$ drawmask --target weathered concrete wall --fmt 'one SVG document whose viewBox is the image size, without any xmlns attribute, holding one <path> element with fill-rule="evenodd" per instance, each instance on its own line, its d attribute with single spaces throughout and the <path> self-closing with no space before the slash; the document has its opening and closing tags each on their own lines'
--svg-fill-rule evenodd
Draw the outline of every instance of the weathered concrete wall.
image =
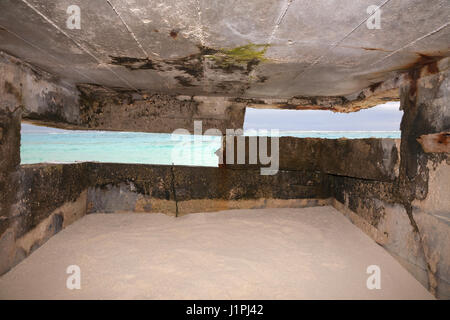
<svg viewBox="0 0 450 320">
<path fill-rule="evenodd" d="M 431 291 L 439 297 L 450 299 L 450 208 L 448 199 L 450 194 L 450 162 L 449 153 L 425 153 L 418 141 L 421 135 L 450 131 L 450 59 L 444 59 L 437 63 L 410 71 L 411 81 L 401 88 L 401 104 L 404 114 L 401 126 L 402 132 L 402 143 L 401 147 L 402 159 L 400 168 L 399 193 L 402 200 L 406 205 L 406 209 L 414 229 L 420 240 L 427 266 L 429 287 Z"/>
<path fill-rule="evenodd" d="M 20 110 L 12 111 L 1 106 L 0 109 L 0 275 L 11 267 L 14 257 L 14 244 L 15 238 L 14 234 L 10 229 L 11 221 L 13 217 L 12 207 L 15 202 L 19 185 L 17 170 L 20 163 L 20 154 L 19 150 L 20 144 Z"/>
<path fill-rule="evenodd" d="M 20 108 L 12 108 L 0 106 L 0 235 L 7 228 L 10 211 L 10 209 L 14 201 L 18 186 L 18 181 L 17 172 L 20 162 Z"/>
<path fill-rule="evenodd" d="M 77 124 L 79 119 L 78 92 L 75 86 L 63 82 L 48 73 L 0 51 L 0 74 L 2 85 L 3 94 L 1 96 L 3 101 L 14 99 L 14 103 L 22 107 L 22 116 L 23 118 Z"/>
<path fill-rule="evenodd" d="M 224 133 L 227 128 L 243 128 L 245 109 L 244 105 L 222 97 L 199 97 L 177 96 L 162 94 L 154 94 L 116 90 L 90 85 L 78 85 L 81 94 L 80 105 L 80 125 L 85 128 L 94 129 L 172 133 L 175 129 L 185 129 L 193 133 L 194 121 L 202 121 L 203 131 L 211 128 L 218 129 Z"/>
<path fill-rule="evenodd" d="M 398 181 L 392 182 L 372 181 L 356 178 L 329 175 L 326 182 L 333 197 L 332 204 L 363 231 L 381 245 L 421 282 L 428 289 L 427 268 L 418 236 L 415 232 L 404 206 L 398 199 Z"/>
<path fill-rule="evenodd" d="M 20 104 L 21 100 L 21 93 L 14 87 L 10 84 L 20 75 L 16 73 L 6 71 L 0 59 L 0 274 L 4 273 L 12 265 L 14 257 L 14 245 L 15 237 L 13 232 L 9 228 L 11 224 L 12 216 L 12 208 L 16 200 L 19 184 L 18 170 L 20 163 L 20 134 L 21 108 Z"/>
<path fill-rule="evenodd" d="M 326 204 L 328 196 L 322 182 L 322 175 L 318 173 L 305 171 L 297 171 L 293 172 L 281 171 L 275 176 L 262 176 L 257 169 L 241 170 L 207 167 L 200 167 L 112 164 L 89 163 L 90 184 L 94 187 L 89 189 L 88 198 L 88 212 L 161 212 L 180 215 L 194 212 L 217 211 L 229 208 L 295 207 Z"/>
<path fill-rule="evenodd" d="M 356 177 L 352 178 L 329 175 L 326 182 L 335 200 L 334 205 L 393 255 L 425 286 L 439 298 L 450 299 L 450 201 L 450 169 L 449 150 L 446 143 L 447 133 L 450 129 L 450 59 L 444 59 L 439 62 L 435 62 L 412 69 L 409 74 L 409 80 L 401 87 L 401 106 L 404 112 L 401 126 L 402 134 L 400 153 L 400 164 L 398 174 L 394 181 L 370 181 Z M 421 143 L 428 134 L 437 137 L 430 148 L 423 149 Z"/>
<path fill-rule="evenodd" d="M 59 165 L 31 165 L 23 166 L 16 172 L 17 182 L 17 189 L 15 195 L 9 195 L 16 201 L 9 207 L 9 215 L 0 235 L 0 274 L 4 273 L 34 251 L 60 230 L 86 214 L 87 190 L 87 178 L 84 164 Z"/>
<path fill-rule="evenodd" d="M 20 130 L 22 117 L 35 118 L 46 117 L 56 121 L 75 122 L 78 117 L 77 93 L 76 88 L 62 83 L 50 75 L 26 64 L 10 56 L 0 52 L 0 274 L 4 273 L 52 235 L 59 230 L 62 225 L 74 219 L 63 214 L 52 216 L 52 211 L 58 207 L 76 200 L 81 194 L 67 182 L 52 185 L 57 179 L 64 180 L 68 178 L 65 174 L 66 170 L 54 173 L 39 180 L 25 168 L 20 168 Z M 78 183 L 76 179 L 73 183 Z"/>
<path fill-rule="evenodd" d="M 330 139 L 308 138 L 280 137 L 278 141 L 279 170 L 294 170 L 315 171 L 342 176 L 354 177 L 378 181 L 393 181 L 399 174 L 399 158 L 400 140 L 396 139 Z M 270 158 L 272 142 L 270 137 L 266 142 L 262 140 L 257 141 L 256 137 L 228 136 L 223 140 L 222 150 L 223 160 L 227 168 L 243 169 L 251 167 L 266 167 L 270 165 L 262 165 L 258 156 L 256 165 L 249 165 L 250 143 L 254 143 L 255 149 L 254 154 L 259 155 L 260 149 L 261 144 L 265 144 L 268 150 L 267 154 Z M 239 145 L 245 146 L 241 150 L 245 151 L 245 164 L 238 164 L 238 151 L 241 147 Z M 226 152 L 234 146 L 234 153 Z M 230 154 L 234 156 L 231 160 Z"/>
<path fill-rule="evenodd" d="M 48 216 L 53 211 L 67 203 L 74 202 L 78 199 L 83 192 L 87 190 L 89 181 L 86 174 L 86 164 L 81 163 L 79 164 L 63 164 L 41 165 L 22 165 L 20 171 L 20 176 L 19 201 L 16 205 L 20 220 L 18 224 L 17 235 L 21 236 L 32 229 Z"/>
</svg>

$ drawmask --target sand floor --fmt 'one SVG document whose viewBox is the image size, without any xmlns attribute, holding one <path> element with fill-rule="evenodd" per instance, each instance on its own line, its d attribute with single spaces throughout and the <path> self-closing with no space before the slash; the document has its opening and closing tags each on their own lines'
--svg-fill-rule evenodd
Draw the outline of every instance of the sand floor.
<svg viewBox="0 0 450 320">
<path fill-rule="evenodd" d="M 92 214 L 84 217 L 59 233 L 0 279 L 0 299 L 53 299 L 402 299 L 432 299 L 428 291 L 385 251 L 332 207 L 315 207 L 298 209 L 268 209 L 238 210 L 193 214 L 175 218 L 160 214 Z M 70 290 L 66 288 L 67 275 L 66 270 L 69 265 L 79 265 L 81 272 L 81 290 Z M 366 272 L 368 265 L 378 265 L 381 271 L 381 289 L 369 290 L 365 284 L 369 276 Z"/>
</svg>

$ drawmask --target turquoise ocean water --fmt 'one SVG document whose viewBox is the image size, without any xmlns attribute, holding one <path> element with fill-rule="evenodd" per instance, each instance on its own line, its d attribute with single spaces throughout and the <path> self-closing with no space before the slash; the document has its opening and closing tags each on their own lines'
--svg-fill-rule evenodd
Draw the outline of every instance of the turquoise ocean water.
<svg viewBox="0 0 450 320">
<path fill-rule="evenodd" d="M 85 161 L 128 163 L 166 164 L 185 165 L 218 166 L 218 157 L 214 154 L 221 145 L 221 138 L 214 136 L 196 136 L 163 134 L 131 132 L 85 131 L 72 131 L 39 127 L 23 123 L 21 135 L 21 163 L 26 164 L 46 162 L 57 163 L 64 163 Z M 336 139 L 344 137 L 351 139 L 374 137 L 383 138 L 400 138 L 400 131 L 379 131 L 375 132 L 353 131 L 280 131 L 280 136 L 311 137 Z"/>
</svg>

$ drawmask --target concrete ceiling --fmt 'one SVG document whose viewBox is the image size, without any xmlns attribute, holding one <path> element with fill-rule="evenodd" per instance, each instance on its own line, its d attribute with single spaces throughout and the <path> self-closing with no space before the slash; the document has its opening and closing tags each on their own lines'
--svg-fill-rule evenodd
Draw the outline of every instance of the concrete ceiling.
<svg viewBox="0 0 450 320">
<path fill-rule="evenodd" d="M 398 72 L 412 66 L 426 55 L 434 57 L 450 56 L 450 0 L 249 0 L 245 1 L 223 0 L 57 0 L 0 0 L 0 49 L 58 76 L 71 83 L 92 83 L 106 86 L 190 95 L 221 95 L 248 98 L 291 98 L 297 96 L 346 96 L 390 78 Z M 68 7 L 74 4 L 81 8 L 81 29 L 67 29 Z M 366 10 L 371 5 L 381 6 L 381 29 L 368 29 L 366 22 L 370 16 Z"/>
</svg>

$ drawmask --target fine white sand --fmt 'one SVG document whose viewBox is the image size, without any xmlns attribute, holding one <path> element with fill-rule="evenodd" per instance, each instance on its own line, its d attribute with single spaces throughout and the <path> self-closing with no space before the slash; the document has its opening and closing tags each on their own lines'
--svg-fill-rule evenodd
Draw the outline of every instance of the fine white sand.
<svg viewBox="0 0 450 320">
<path fill-rule="evenodd" d="M 175 218 L 160 214 L 94 214 L 86 216 L 59 233 L 0 279 L 0 298 L 51 299 L 408 299 L 428 299 L 433 297 L 381 247 L 375 243 L 332 207 L 313 207 L 315 208 L 239 210 L 194 214 Z M 78 265 L 81 269 L 81 290 L 70 290 L 66 288 L 66 268 L 70 265 Z M 381 270 L 381 290 L 369 290 L 365 284 L 369 275 L 365 272 L 369 265 L 378 265 Z"/>
</svg>

